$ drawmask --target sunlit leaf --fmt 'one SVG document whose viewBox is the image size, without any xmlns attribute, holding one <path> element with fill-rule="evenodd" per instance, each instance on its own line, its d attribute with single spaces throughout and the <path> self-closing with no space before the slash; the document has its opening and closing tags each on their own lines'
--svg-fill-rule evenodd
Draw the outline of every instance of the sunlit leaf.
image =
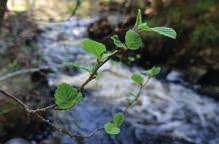
<svg viewBox="0 0 219 144">
<path fill-rule="evenodd" d="M 125 36 L 125 41 L 127 48 L 131 50 L 135 50 L 139 49 L 142 45 L 142 41 L 141 37 L 138 33 L 133 30 L 129 30 L 129 32 L 128 30 Z"/>
<path fill-rule="evenodd" d="M 131 77 L 132 80 L 138 84 L 142 85 L 144 81 L 144 79 L 142 75 L 138 74 L 133 74 Z"/>
<path fill-rule="evenodd" d="M 119 112 L 115 114 L 113 118 L 113 123 L 118 127 L 120 127 L 122 124 L 124 120 L 124 114 L 121 112 Z"/>
<path fill-rule="evenodd" d="M 161 35 L 163 35 L 170 38 L 175 39 L 176 39 L 176 35 L 177 35 L 175 30 L 171 28 L 165 27 L 153 27 L 155 28 L 151 28 L 151 31 L 159 33 Z"/>
<path fill-rule="evenodd" d="M 161 69 L 160 67 L 155 66 L 150 69 L 146 71 L 146 74 L 151 77 L 158 75 L 160 73 Z"/>
<path fill-rule="evenodd" d="M 146 32 L 151 30 L 149 26 L 148 27 L 147 23 L 143 22 L 145 23 L 143 23 L 139 25 L 138 26 L 138 32 Z"/>
<path fill-rule="evenodd" d="M 80 102 L 82 98 L 82 94 L 75 88 L 74 89 L 71 85 L 64 83 L 63 83 L 59 85 L 58 86 L 55 92 L 55 102 L 57 106 L 61 109 L 68 109 L 74 106 Z"/>
<path fill-rule="evenodd" d="M 106 48 L 104 44 L 94 41 L 94 40 L 87 39 L 83 41 L 83 46 L 86 51 L 94 55 L 99 59 L 100 59 L 102 55 L 106 50 Z"/>
<path fill-rule="evenodd" d="M 117 126 L 110 122 L 109 122 L 104 125 L 104 129 L 106 133 L 112 135 L 116 135 L 120 133 L 120 130 Z"/>
</svg>

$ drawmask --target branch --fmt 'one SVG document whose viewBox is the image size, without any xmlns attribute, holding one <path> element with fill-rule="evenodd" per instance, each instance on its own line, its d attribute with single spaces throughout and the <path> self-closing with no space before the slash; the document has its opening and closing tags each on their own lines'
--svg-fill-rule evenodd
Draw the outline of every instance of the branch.
<svg viewBox="0 0 219 144">
<path fill-rule="evenodd" d="M 28 109 L 27 105 L 25 104 L 19 99 L 12 95 L 1 89 L 0 88 L 0 93 L 1 93 L 6 96 L 18 103 L 20 105 L 21 105 L 24 110 Z"/>
<path fill-rule="evenodd" d="M 29 69 L 25 69 L 10 73 L 7 74 L 1 77 L 0 76 L 0 81 L 2 81 L 8 79 L 12 77 L 16 77 L 15 76 L 27 73 L 31 73 L 36 72 L 42 70 L 47 70 L 50 68 L 47 66 L 44 67 L 34 68 Z"/>
<path fill-rule="evenodd" d="M 44 119 L 41 115 L 37 114 L 37 117 L 43 122 L 47 124 L 55 130 L 65 134 L 71 137 L 72 138 L 78 137 L 79 138 L 85 138 L 83 139 L 88 138 L 94 135 L 98 132 L 102 130 L 103 130 L 103 128 L 99 128 L 88 134 L 83 136 L 84 135 L 82 135 L 75 133 L 74 133 L 63 128 L 58 127 L 52 123 L 48 120 Z"/>
<path fill-rule="evenodd" d="M 114 56 L 119 53 L 126 52 L 128 50 L 125 46 L 124 49 L 117 50 L 113 52 L 110 56 L 103 61 L 102 62 L 97 60 L 96 66 L 90 75 L 87 79 L 81 86 L 79 89 L 79 91 L 83 91 L 84 87 L 91 81 L 96 78 L 96 75 L 98 71 L 100 68 L 101 67 Z"/>
<path fill-rule="evenodd" d="M 144 84 L 141 84 L 137 94 L 135 97 L 135 99 L 129 104 L 127 104 L 129 105 L 125 108 L 124 113 L 127 113 L 128 109 L 137 101 L 138 101 L 139 97 L 140 98 L 143 88 L 148 85 L 150 78 L 151 77 L 148 77 Z"/>
<path fill-rule="evenodd" d="M 119 50 L 121 51 L 117 50 L 112 53 L 113 54 L 109 56 L 106 60 L 102 61 L 102 62 L 97 60 L 97 61 L 96 65 L 94 69 L 90 75 L 87 79 L 81 86 L 79 89 L 79 91 L 83 91 L 84 87 L 91 81 L 96 78 L 97 73 L 100 68 L 101 67 L 115 55 L 119 53 L 119 52 L 126 51 L 126 49 L 123 49 Z"/>
<path fill-rule="evenodd" d="M 0 93 L 1 93 L 6 96 L 18 103 L 21 107 L 22 106 L 23 109 L 28 113 L 32 113 L 32 114 L 41 112 L 45 112 L 51 109 L 53 109 L 57 106 L 54 104 L 43 108 L 39 108 L 34 110 L 29 108 L 29 106 L 16 97 L 1 89 L 0 88 Z"/>
<path fill-rule="evenodd" d="M 48 120 L 47 120 L 40 115 L 39 112 L 44 112 L 51 109 L 55 109 L 56 105 L 55 104 L 48 106 L 44 108 L 40 108 L 35 110 L 30 109 L 28 106 L 19 99 L 12 95 L 1 89 L 0 88 L 0 93 L 1 93 L 6 96 L 18 103 L 26 112 L 31 114 L 35 116 L 41 120 L 43 122 L 47 124 L 52 127 L 52 128 L 69 136 L 73 138 L 73 137 L 88 138 L 94 135 L 98 132 L 104 128 L 99 128 L 95 130 L 89 134 L 84 136 L 76 133 L 74 133 L 63 128 L 60 128 L 55 125 Z"/>
<path fill-rule="evenodd" d="M 26 112 L 31 114 L 35 116 L 45 123 L 52 127 L 52 128 L 69 136 L 72 137 L 88 138 L 94 135 L 98 132 L 104 128 L 99 128 L 95 130 L 87 135 L 84 136 L 67 130 L 66 129 L 57 127 L 55 124 L 51 123 L 51 122 L 40 115 L 39 112 L 45 112 L 49 110 L 58 110 L 58 107 L 57 109 L 56 104 L 51 105 L 44 108 L 39 108 L 34 110 L 29 108 L 28 105 L 27 105 L 19 99 L 3 90 L 0 89 L 0 93 L 10 98 L 16 102 L 23 107 L 23 108 Z M 104 60 L 102 61 L 97 60 L 97 62 L 94 69 L 90 75 L 81 86 L 79 89 L 79 91 L 83 91 L 84 87 L 91 81 L 96 78 L 97 73 L 100 68 L 101 67 L 113 56 L 120 52 L 126 51 L 127 50 L 126 48 L 124 49 L 114 51 L 111 55 Z M 9 74 L 0 79 L 0 80 L 4 80 L 11 77 L 21 74 L 26 73 L 38 71 L 42 69 L 47 69 L 50 67 L 42 67 L 44 68 L 39 68 L 24 70 L 22 70 L 12 73 Z"/>
</svg>

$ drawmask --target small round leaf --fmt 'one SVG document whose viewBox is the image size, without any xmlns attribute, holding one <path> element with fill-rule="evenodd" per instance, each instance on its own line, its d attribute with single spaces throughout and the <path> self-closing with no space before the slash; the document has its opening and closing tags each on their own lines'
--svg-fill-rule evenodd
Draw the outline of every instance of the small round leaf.
<svg viewBox="0 0 219 144">
<path fill-rule="evenodd" d="M 160 67 L 155 66 L 150 69 L 146 71 L 146 74 L 151 77 L 158 75 L 160 73 L 161 69 Z"/>
<path fill-rule="evenodd" d="M 138 84 L 142 85 L 144 81 L 144 79 L 142 75 L 138 74 L 133 74 L 131 77 L 132 80 Z"/>
<path fill-rule="evenodd" d="M 126 32 L 125 39 L 125 43 L 128 49 L 132 50 L 136 50 L 140 48 L 142 45 L 142 40 L 140 34 L 139 34 L 133 30 L 130 29 L 130 30 Z"/>
<path fill-rule="evenodd" d="M 109 122 L 104 125 L 104 129 L 106 133 L 112 135 L 116 135 L 120 133 L 120 130 L 117 126 L 110 122 Z"/>
<path fill-rule="evenodd" d="M 124 114 L 121 112 L 119 112 L 115 114 L 113 118 L 113 123 L 118 127 L 120 127 L 122 124 L 124 120 Z"/>
<path fill-rule="evenodd" d="M 58 86 L 58 87 L 55 92 L 55 102 L 57 106 L 61 109 L 68 109 L 74 106 L 80 102 L 82 98 L 82 94 L 75 88 L 74 89 L 71 85 L 64 83 L 59 85 Z"/>
</svg>

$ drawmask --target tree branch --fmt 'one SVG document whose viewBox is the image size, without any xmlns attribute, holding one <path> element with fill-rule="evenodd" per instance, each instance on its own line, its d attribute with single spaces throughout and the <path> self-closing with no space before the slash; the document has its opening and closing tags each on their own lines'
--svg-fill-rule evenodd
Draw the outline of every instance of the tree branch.
<svg viewBox="0 0 219 144">
<path fill-rule="evenodd" d="M 84 136 L 76 133 L 74 133 L 63 128 L 60 128 L 55 125 L 48 120 L 47 120 L 40 115 L 39 112 L 44 112 L 51 109 L 53 109 L 57 106 L 55 104 L 44 108 L 40 108 L 35 110 L 30 109 L 28 106 L 19 99 L 12 95 L 1 89 L 0 88 L 0 93 L 1 93 L 6 96 L 18 103 L 26 112 L 36 116 L 38 118 L 43 122 L 47 124 L 52 127 L 52 128 L 69 136 L 73 138 L 73 137 L 88 138 L 94 135 L 98 132 L 104 128 L 99 128 L 95 130 L 89 134 Z"/>
<path fill-rule="evenodd" d="M 0 77 L 0 81 L 2 81 L 8 79 L 12 77 L 16 77 L 15 76 L 27 73 L 31 73 L 36 72 L 42 70 L 47 70 L 50 68 L 47 66 L 43 67 L 35 68 L 28 69 L 25 69 L 10 73 L 9 73 L 5 75 Z"/>
<path fill-rule="evenodd" d="M 110 57 L 111 58 L 118 53 L 124 51 L 123 49 L 119 50 L 121 51 L 117 50 L 116 51 L 112 53 L 113 54 L 106 59 L 107 60 L 102 61 L 102 62 L 97 60 L 97 61 L 96 65 L 94 69 L 90 75 L 87 79 L 81 86 L 79 89 L 79 91 L 83 91 L 84 87 L 91 81 L 94 79 L 95 79 L 97 73 L 101 66 L 102 67 L 108 60 L 109 62 Z"/>
<path fill-rule="evenodd" d="M 45 112 L 49 110 L 59 110 L 56 105 L 56 104 L 51 105 L 43 108 L 39 108 L 34 110 L 28 107 L 28 105 L 27 105 L 19 99 L 12 95 L 1 89 L 0 88 L 0 93 L 10 98 L 16 102 L 23 107 L 23 108 L 26 112 L 31 114 L 35 116 L 45 123 L 52 127 L 52 128 L 69 136 L 73 138 L 73 137 L 88 138 L 94 135 L 98 132 L 102 130 L 103 130 L 103 128 L 99 128 L 95 130 L 87 135 L 84 136 L 76 133 L 74 133 L 63 128 L 60 128 L 58 127 L 54 124 L 40 115 L 39 112 Z M 126 51 L 127 49 L 125 48 L 123 49 L 114 51 L 113 53 L 104 60 L 102 61 L 97 60 L 96 66 L 90 75 L 81 86 L 79 89 L 79 91 L 83 91 L 84 87 L 91 81 L 96 78 L 97 73 L 100 68 L 101 67 L 113 56 L 120 52 Z M 38 71 L 43 69 L 47 69 L 50 67 L 44 67 L 42 68 L 36 68 L 32 69 L 22 70 L 12 73 L 8 74 L 1 78 L 0 77 L 0 81 L 20 74 L 32 72 Z"/>
<path fill-rule="evenodd" d="M 124 111 L 124 113 L 127 113 L 128 109 L 137 101 L 138 101 L 139 97 L 140 98 L 142 91 L 145 86 L 147 86 L 148 82 L 149 84 L 150 77 L 148 77 L 144 84 L 141 84 L 137 94 L 135 97 L 134 101 L 133 99 L 132 102 L 129 104 L 128 104 Z"/>
</svg>

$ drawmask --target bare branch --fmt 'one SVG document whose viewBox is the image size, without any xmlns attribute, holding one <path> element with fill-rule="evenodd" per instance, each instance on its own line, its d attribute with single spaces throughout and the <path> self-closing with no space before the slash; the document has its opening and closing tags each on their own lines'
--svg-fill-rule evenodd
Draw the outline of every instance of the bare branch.
<svg viewBox="0 0 219 144">
<path fill-rule="evenodd" d="M 30 109 L 28 106 L 19 99 L 3 90 L 0 89 L 0 93 L 1 93 L 6 96 L 10 98 L 16 102 L 28 113 L 30 113 L 36 116 L 43 122 L 47 124 L 53 128 L 54 129 L 58 131 L 68 135 L 73 138 L 74 137 L 88 138 L 94 135 L 99 131 L 103 129 L 101 128 L 97 129 L 92 132 L 89 134 L 84 136 L 76 133 L 74 133 L 65 129 L 61 128 L 58 127 L 44 118 L 38 113 L 40 112 L 44 112 L 51 109 L 55 109 L 56 105 L 55 104 L 48 106 L 44 108 L 40 108 L 35 110 Z"/>
<path fill-rule="evenodd" d="M 0 77 L 0 81 L 2 81 L 16 76 L 19 75 L 27 73 L 31 73 L 36 72 L 42 70 L 47 70 L 50 68 L 47 66 L 44 67 L 34 68 L 20 70 L 15 72 L 9 73 L 5 75 Z"/>
<path fill-rule="evenodd" d="M 24 110 L 28 109 L 27 105 L 25 104 L 19 99 L 12 95 L 1 89 L 0 88 L 0 93 L 1 93 L 6 96 L 18 103 L 20 105 L 21 105 Z"/>
<path fill-rule="evenodd" d="M 137 94 L 135 97 L 134 101 L 133 99 L 132 102 L 129 104 L 128 104 L 124 111 L 124 113 L 127 113 L 128 109 L 137 101 L 138 101 L 139 97 L 140 98 L 142 91 L 145 86 L 147 86 L 148 82 L 149 84 L 150 77 L 148 77 L 144 84 L 141 84 Z"/>
<path fill-rule="evenodd" d="M 96 66 L 88 78 L 81 86 L 79 90 L 82 91 L 83 91 L 84 87 L 91 81 L 94 79 L 95 79 L 97 73 L 100 68 L 101 67 L 114 56 L 119 53 L 127 50 L 126 47 L 125 49 L 117 50 L 113 52 L 111 56 L 110 56 L 105 60 L 101 62 L 97 60 Z"/>
<path fill-rule="evenodd" d="M 63 128 L 61 128 L 55 125 L 48 120 L 44 119 L 41 115 L 37 114 L 37 117 L 43 122 L 47 124 L 55 130 L 65 134 L 71 137 L 72 138 L 78 137 L 81 138 L 87 138 L 91 137 L 97 133 L 98 132 L 102 130 L 104 128 L 99 128 L 95 130 L 89 134 L 87 135 L 83 135 L 85 136 L 75 133 L 74 133 L 70 131 Z"/>
<path fill-rule="evenodd" d="M 28 105 L 27 105 L 19 99 L 3 90 L 0 89 L 0 93 L 10 98 L 16 102 L 23 107 L 24 110 L 28 113 L 32 114 L 32 116 L 36 116 L 38 118 L 43 122 L 47 124 L 57 131 L 61 132 L 73 138 L 73 137 L 88 138 L 94 135 L 98 132 L 102 130 L 103 130 L 103 128 L 99 128 L 88 134 L 83 136 L 83 135 L 78 134 L 67 130 L 63 128 L 60 128 L 43 117 L 38 113 L 41 112 L 45 112 L 49 110 L 59 110 L 59 108 L 57 108 L 56 104 L 51 105 L 43 108 L 39 108 L 34 110 L 29 108 Z M 79 89 L 79 91 L 83 91 L 84 87 L 91 81 L 96 78 L 97 73 L 100 68 L 101 67 L 113 56 L 120 52 L 126 51 L 128 49 L 124 48 L 126 49 L 117 50 L 115 51 L 108 57 L 103 61 L 101 61 L 97 60 L 96 66 L 88 78 L 81 86 Z M 49 69 L 49 67 L 44 67 L 42 68 L 36 68 L 24 70 L 22 70 L 12 73 L 6 75 L 1 78 L 0 77 L 0 81 L 17 75 L 26 73 L 38 71 L 44 69 Z"/>
</svg>

